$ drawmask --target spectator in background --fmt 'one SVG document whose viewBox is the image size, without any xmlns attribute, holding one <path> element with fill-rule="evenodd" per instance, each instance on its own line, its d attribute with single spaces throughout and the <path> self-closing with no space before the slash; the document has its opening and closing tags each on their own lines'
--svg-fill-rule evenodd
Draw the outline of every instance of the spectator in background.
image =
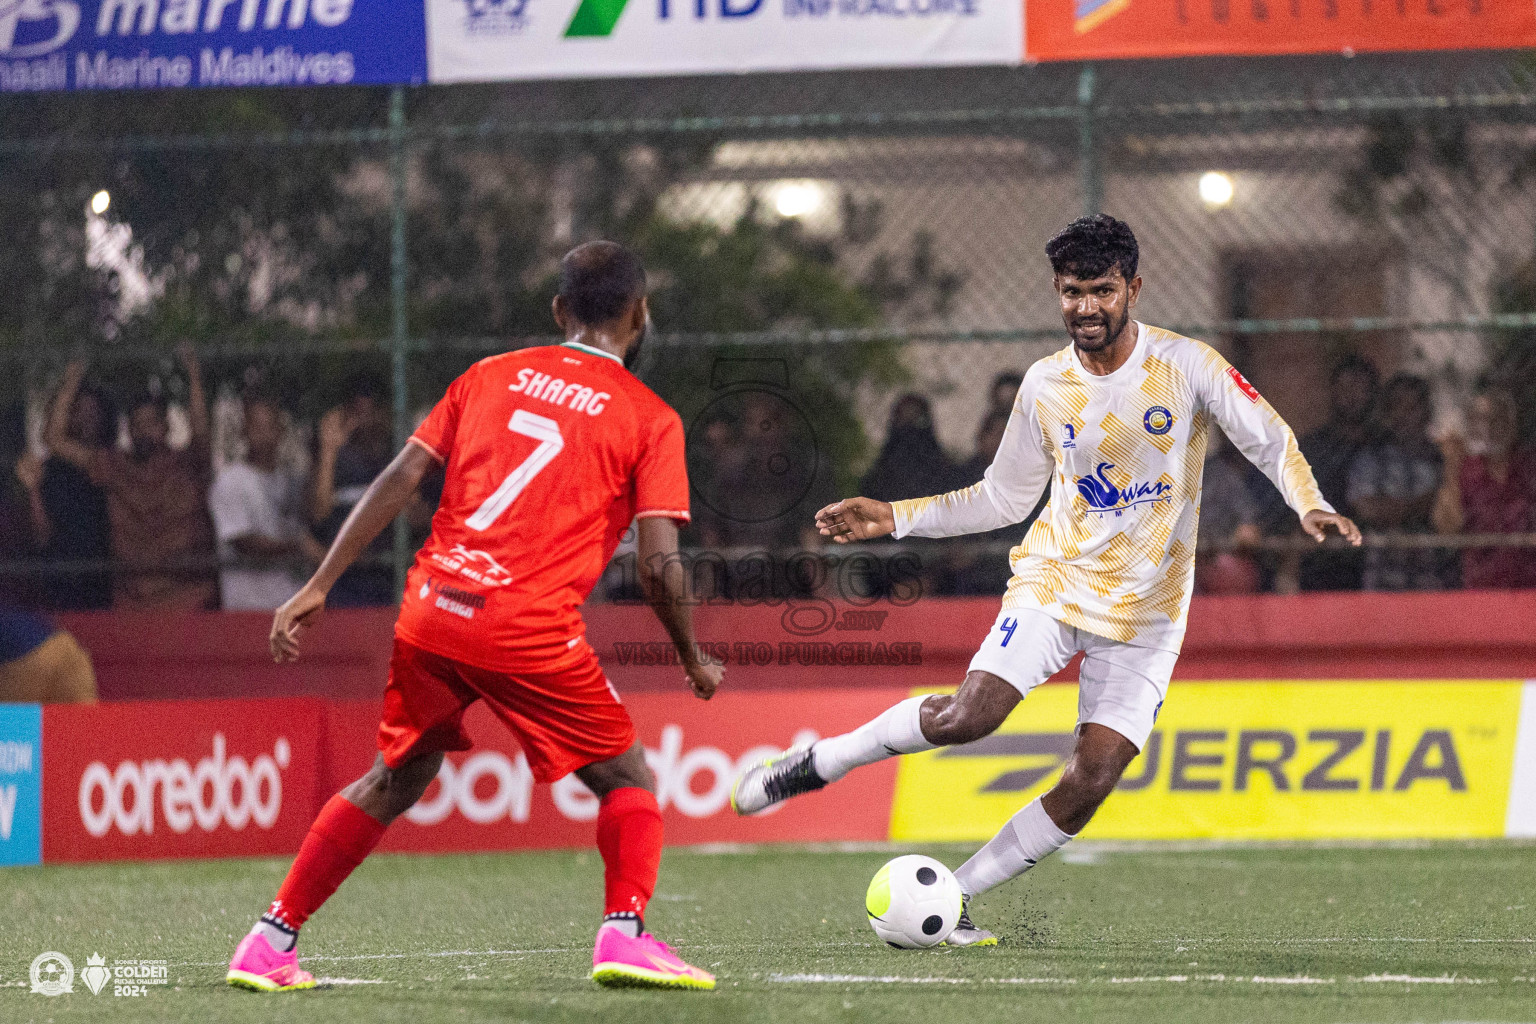
<svg viewBox="0 0 1536 1024">
<path fill-rule="evenodd" d="M 230 464 L 217 474 L 208 498 L 219 547 L 222 607 L 226 610 L 273 610 L 294 594 L 304 582 L 299 560 L 319 561 L 325 551 L 309 533 L 303 520 L 304 483 L 298 475 L 278 465 L 278 451 L 283 435 L 282 413 L 272 399 L 258 393 L 247 395 L 243 403 L 243 433 L 246 451 L 244 460 Z"/>
<path fill-rule="evenodd" d="M 1259 567 L 1253 555 L 1241 549 L 1257 543 L 1261 538 L 1258 505 L 1248 487 L 1246 469 L 1250 464 L 1218 428 L 1210 433 L 1211 450 L 1204 467 L 1199 516 L 1198 544 L 1203 549 L 1208 545 L 1235 546 L 1238 550 L 1201 550 L 1197 553 L 1195 573 L 1196 592 L 1204 594 L 1241 594 L 1257 592 L 1261 578 Z"/>
<path fill-rule="evenodd" d="M 111 558 L 110 535 L 106 494 L 83 469 L 54 453 L 44 462 L 27 453 L 16 464 L 16 474 L 26 492 L 30 550 L 50 563 L 107 562 Z M 104 570 L 59 570 L 40 580 L 37 589 L 40 605 L 51 610 L 85 610 L 110 608 L 112 598 L 112 573 Z M 71 440 L 96 450 L 116 447 L 118 412 L 106 393 L 89 384 L 78 388 L 67 412 L 66 433 Z"/>
<path fill-rule="evenodd" d="M 1010 417 L 1010 411 L 992 406 L 983 416 L 977 428 L 974 451 L 971 457 L 956 468 L 958 482 L 961 486 L 980 481 L 996 456 Z"/>
<path fill-rule="evenodd" d="M 1443 456 L 1427 433 L 1432 414 L 1430 384 L 1423 378 L 1400 374 L 1389 381 L 1383 390 L 1383 434 L 1358 452 L 1349 469 L 1346 493 L 1348 504 L 1363 531 L 1411 536 L 1434 533 L 1431 515 L 1442 481 Z M 1441 589 L 1445 584 L 1442 552 L 1431 548 L 1372 548 L 1367 549 L 1362 585 L 1369 590 L 1388 591 Z"/>
<path fill-rule="evenodd" d="M 1442 533 L 1536 533 L 1536 450 L 1518 444 L 1516 400 L 1508 390 L 1491 388 L 1482 390 L 1473 400 L 1469 418 L 1469 442 L 1465 444 L 1457 437 L 1447 438 L 1442 447 L 1445 457 L 1445 480 L 1435 503 L 1434 524 Z M 1465 549 L 1461 555 L 1462 585 L 1469 588 L 1492 589 L 1536 587 L 1536 550 L 1529 548 Z"/>
<path fill-rule="evenodd" d="M 37 614 L 0 607 L 0 703 L 94 703 L 97 698 L 96 678 L 90 657 L 72 636 Z"/>
<path fill-rule="evenodd" d="M 1006 417 L 1011 411 L 1023 381 L 1023 375 L 1015 371 L 1005 371 L 996 375 L 992 383 L 989 394 L 989 413 L 1000 412 Z"/>
<path fill-rule="evenodd" d="M 309 517 L 315 538 L 328 547 L 373 480 L 387 467 L 393 457 L 390 419 L 382 384 L 372 375 L 356 375 L 347 382 L 345 403 L 326 412 L 319 423 L 317 455 L 309 495 Z M 326 602 L 331 607 L 387 606 L 395 602 L 394 573 L 388 564 L 369 564 L 366 556 L 386 557 L 392 549 L 392 532 L 386 529 L 378 535 L 367 550 L 367 555 L 340 577 Z"/>
<path fill-rule="evenodd" d="M 946 553 L 941 592 L 964 595 L 993 594 L 1005 589 L 1012 574 L 1010 561 L 989 548 L 1002 543 L 1019 544 L 1035 517 L 1033 513 L 1027 521 L 980 534 L 956 539 Z M 957 467 L 957 486 L 966 486 L 982 479 L 995 458 L 1008 423 L 1011 407 L 999 408 L 994 401 L 1003 380 L 1001 376 L 994 386 L 993 403 L 984 414 L 977 428 L 974 451 L 971 457 Z"/>
<path fill-rule="evenodd" d="M 1376 438 L 1375 414 L 1381 380 L 1373 364 L 1353 354 L 1336 365 L 1330 377 L 1330 417 L 1323 426 L 1299 439 L 1300 450 L 1311 466 L 1323 496 L 1343 515 L 1359 519 L 1349 497 L 1349 473 L 1356 456 Z M 1305 555 L 1284 574 L 1293 580 L 1290 589 L 1298 585 L 1301 590 L 1358 590 L 1362 586 L 1365 556 L 1360 550 L 1352 549 Z M 1295 516 L 1269 497 L 1275 492 L 1266 484 L 1260 492 L 1266 496 L 1259 518 L 1266 532 L 1286 534 L 1295 532 Z M 1249 482 L 1254 487 L 1262 477 L 1255 468 Z"/>
<path fill-rule="evenodd" d="M 860 493 L 865 497 L 888 502 L 941 494 L 962 485 L 957 468 L 938 441 L 933 425 L 931 407 L 927 397 L 910 392 L 897 400 L 890 414 L 886 439 L 873 465 L 860 483 Z"/>
<path fill-rule="evenodd" d="M 211 470 L 208 415 L 199 365 L 190 346 L 183 345 L 176 353 L 187 377 L 190 442 L 182 451 L 169 446 L 169 420 L 165 398 L 145 395 L 129 408 L 130 451 L 71 436 L 68 421 L 87 366 L 81 361 L 71 362 L 48 422 L 45 439 L 51 452 L 89 474 L 91 481 L 106 491 L 112 555 L 120 567 L 114 579 L 114 607 L 122 609 L 201 609 L 217 607 L 217 587 L 212 569 L 215 552 L 206 499 Z"/>
</svg>

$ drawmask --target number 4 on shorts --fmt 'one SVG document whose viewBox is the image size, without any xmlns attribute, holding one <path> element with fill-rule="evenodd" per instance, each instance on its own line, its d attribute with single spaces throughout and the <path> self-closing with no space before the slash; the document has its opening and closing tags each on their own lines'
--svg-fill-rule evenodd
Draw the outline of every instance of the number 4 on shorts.
<svg viewBox="0 0 1536 1024">
<path fill-rule="evenodd" d="M 510 431 L 538 440 L 539 444 L 502 482 L 496 490 L 466 521 L 467 526 L 476 531 L 483 531 L 491 526 L 512 504 L 533 478 L 553 460 L 563 448 L 564 444 L 557 421 L 519 409 L 515 411 L 508 425 Z"/>
<path fill-rule="evenodd" d="M 999 626 L 1000 631 L 1005 635 L 1000 645 L 1002 647 L 1006 647 L 1011 639 L 1018 625 L 1018 621 L 1013 618 L 1005 618 L 1000 621 Z"/>
</svg>

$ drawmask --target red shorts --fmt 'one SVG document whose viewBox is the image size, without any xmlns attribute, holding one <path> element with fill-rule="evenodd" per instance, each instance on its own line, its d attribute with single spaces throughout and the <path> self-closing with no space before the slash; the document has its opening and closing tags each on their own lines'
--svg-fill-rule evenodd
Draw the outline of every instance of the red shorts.
<svg viewBox="0 0 1536 1024">
<path fill-rule="evenodd" d="M 617 756 L 633 746 L 637 737 L 632 721 L 600 667 L 595 652 L 571 666 L 555 672 L 503 672 L 469 665 L 415 646 L 396 637 L 377 744 L 391 769 L 420 754 L 471 749 L 472 743 L 462 725 L 464 711 L 477 700 L 483 700 L 517 738 L 536 782 L 551 783 L 579 768 Z"/>
</svg>

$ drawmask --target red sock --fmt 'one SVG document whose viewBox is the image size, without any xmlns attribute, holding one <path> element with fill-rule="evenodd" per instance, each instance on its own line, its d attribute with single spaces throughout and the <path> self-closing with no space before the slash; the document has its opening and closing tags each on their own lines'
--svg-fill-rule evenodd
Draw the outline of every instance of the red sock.
<svg viewBox="0 0 1536 1024">
<path fill-rule="evenodd" d="M 641 917 L 655 888 L 663 845 L 663 825 L 660 810 L 653 794 L 639 787 L 625 787 L 610 792 L 601 803 L 597 823 L 597 844 L 605 865 L 605 914 L 631 913 Z"/>
<path fill-rule="evenodd" d="M 327 802 L 312 825 L 266 916 L 296 932 L 368 855 L 384 833 L 385 826 L 338 794 Z"/>
</svg>

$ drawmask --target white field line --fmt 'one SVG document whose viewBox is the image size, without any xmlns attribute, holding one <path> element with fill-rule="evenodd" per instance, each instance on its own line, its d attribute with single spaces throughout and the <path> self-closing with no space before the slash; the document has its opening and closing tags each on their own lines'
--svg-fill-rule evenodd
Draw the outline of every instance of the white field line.
<svg viewBox="0 0 1536 1024">
<path fill-rule="evenodd" d="M 1224 851 L 1361 850 L 1493 849 L 1536 845 L 1536 839 L 1514 839 L 1494 837 L 1486 839 L 1363 839 L 1271 840 L 1234 839 L 1168 840 L 1077 840 L 1068 849 L 1091 854 L 1196 854 Z M 784 844 L 768 843 L 716 842 L 669 847 L 669 852 L 706 856 L 729 856 L 767 852 L 796 853 L 894 853 L 922 851 L 936 847 L 975 848 L 977 843 L 899 841 L 840 841 Z"/>
<path fill-rule="evenodd" d="M 300 963 L 427 959 L 444 959 L 478 957 L 500 957 L 579 952 L 584 952 L 589 947 L 556 947 L 558 948 L 472 950 L 386 953 L 350 955 L 317 955 L 300 957 Z M 209 962 L 194 962 L 179 961 L 170 962 L 169 966 L 194 968 L 201 967 L 227 966 L 227 961 Z"/>
<path fill-rule="evenodd" d="M 1137 984 L 1231 983 L 1261 985 L 1308 985 L 1359 984 L 1497 984 L 1499 979 L 1450 976 L 1428 977 L 1381 974 L 1343 978 L 1318 978 L 1304 975 L 1287 977 L 1233 976 L 1223 974 L 1077 978 L 1063 977 L 969 979 L 938 976 L 868 975 L 797 973 L 768 975 L 769 983 L 792 984 L 883 984 L 1018 985 Z"/>
<path fill-rule="evenodd" d="M 315 979 L 318 986 L 341 986 L 387 984 L 393 983 L 383 979 L 362 979 L 331 977 L 322 977 Z"/>
<path fill-rule="evenodd" d="M 1450 944 L 1536 944 L 1536 938 L 1528 937 L 1505 938 L 1459 937 L 1444 938 L 1395 936 L 1391 937 L 1335 937 L 1244 939 L 1223 938 L 1219 939 L 1205 939 L 1185 938 L 1174 941 L 1196 945 L 1282 945 L 1305 944 L 1364 943 L 1417 943 Z"/>
<path fill-rule="evenodd" d="M 919 977 L 830 974 L 771 974 L 767 980 L 777 983 L 866 983 L 889 984 L 944 984 L 961 985 L 973 983 L 971 979 L 942 977 Z"/>
</svg>

